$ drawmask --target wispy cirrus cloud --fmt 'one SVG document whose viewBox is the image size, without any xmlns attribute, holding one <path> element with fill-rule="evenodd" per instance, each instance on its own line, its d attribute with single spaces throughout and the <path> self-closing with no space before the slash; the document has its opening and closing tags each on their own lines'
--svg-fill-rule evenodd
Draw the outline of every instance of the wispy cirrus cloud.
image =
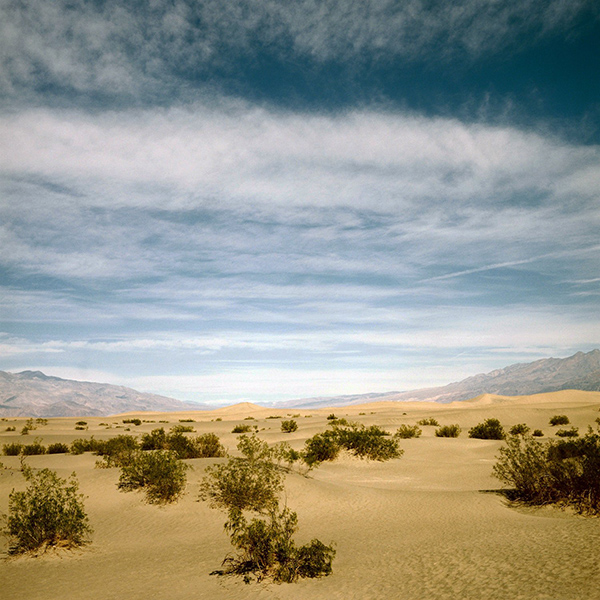
<svg viewBox="0 0 600 600">
<path fill-rule="evenodd" d="M 463 55 L 470 57 L 517 47 L 558 31 L 572 34 L 571 25 L 583 17 L 598 18 L 597 8 L 591 0 L 553 1 L 530 0 L 502 2 L 467 0 L 452 3 L 415 0 L 400 3 L 389 0 L 361 0 L 341 2 L 334 0 L 304 0 L 286 4 L 275 0 L 193 1 L 187 0 L 124 3 L 114 0 L 101 3 L 33 0 L 25 3 L 13 1 L 3 3 L 0 36 L 5 59 L 0 75 L 0 83 L 7 93 L 36 94 L 39 86 L 108 96 L 161 97 L 174 91 L 184 95 L 190 80 L 208 84 L 239 75 L 242 70 L 266 54 L 282 62 L 309 59 L 317 63 L 336 61 L 358 67 L 361 63 L 386 62 L 399 57 L 406 59 Z"/>
</svg>

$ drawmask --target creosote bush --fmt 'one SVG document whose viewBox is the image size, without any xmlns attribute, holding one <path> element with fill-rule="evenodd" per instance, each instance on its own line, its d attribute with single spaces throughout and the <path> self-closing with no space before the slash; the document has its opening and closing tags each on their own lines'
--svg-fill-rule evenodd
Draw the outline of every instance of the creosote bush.
<svg viewBox="0 0 600 600">
<path fill-rule="evenodd" d="M 532 436 L 537 437 L 543 437 L 543 431 L 539 429 L 535 429 L 532 433 Z"/>
<path fill-rule="evenodd" d="M 233 426 L 232 433 L 239 434 L 247 433 L 251 432 L 251 425 L 241 424 L 240 424 Z"/>
<path fill-rule="evenodd" d="M 140 489 L 145 491 L 147 502 L 155 504 L 163 504 L 175 502 L 184 491 L 186 483 L 186 471 L 189 467 L 178 458 L 175 452 L 168 450 L 156 450 L 144 452 L 138 450 L 130 455 L 128 463 L 121 466 L 121 473 L 117 487 L 127 492 Z"/>
<path fill-rule="evenodd" d="M 544 443 L 537 440 L 530 436 L 511 436 L 506 441 L 506 447 L 501 448 L 497 463 L 493 469 L 493 473 L 497 478 L 513 487 L 510 498 L 535 505 L 553 504 L 570 505 L 583 514 L 600 514 L 600 432 L 594 432 L 590 428 L 587 434 L 581 438 L 565 440 L 550 440 Z"/>
<path fill-rule="evenodd" d="M 67 444 L 59 442 L 50 444 L 47 448 L 47 454 L 54 454 L 69 453 L 69 447 Z"/>
<path fill-rule="evenodd" d="M 487 418 L 484 422 L 472 427 L 469 431 L 469 438 L 483 439 L 500 440 L 505 439 L 505 432 L 499 420 L 494 418 Z"/>
<path fill-rule="evenodd" d="M 449 425 L 441 426 L 435 431 L 435 437 L 444 437 L 455 438 L 459 437 L 461 432 L 461 428 L 456 424 Z"/>
<path fill-rule="evenodd" d="M 171 429 L 172 434 L 173 433 L 192 433 L 195 431 L 193 427 L 194 426 L 186 425 L 174 425 Z"/>
<path fill-rule="evenodd" d="M 510 428 L 509 433 L 511 435 L 525 435 L 530 432 L 530 428 L 525 424 L 516 424 Z"/>
<path fill-rule="evenodd" d="M 141 450 L 171 450 L 177 453 L 179 459 L 222 457 L 226 455 L 225 449 L 221 444 L 217 435 L 213 433 L 208 433 L 193 437 L 184 436 L 182 433 L 166 433 L 163 428 L 153 429 L 149 434 L 143 434 L 141 441 Z"/>
<path fill-rule="evenodd" d="M 578 437 L 579 433 L 578 428 L 574 427 L 569 428 L 571 429 L 562 429 L 555 431 L 555 435 L 559 437 Z"/>
<path fill-rule="evenodd" d="M 267 578 L 277 582 L 293 582 L 302 577 L 314 578 L 329 575 L 335 552 L 332 546 L 327 546 L 315 538 L 305 546 L 297 547 L 292 537 L 297 529 L 297 515 L 286 507 L 280 508 L 280 495 L 283 489 L 283 470 L 273 461 L 295 452 L 285 443 L 272 448 L 253 434 L 252 436 L 241 435 L 237 447 L 243 457 L 231 457 L 227 463 L 208 467 L 201 485 L 200 499 L 209 501 L 212 506 L 227 511 L 228 518 L 224 526 L 237 553 L 226 557 L 221 565 L 225 567 L 210 574 L 218 575 L 240 575 L 247 584 L 254 579 L 260 581 Z M 254 517 L 250 520 L 245 513 L 254 513 Z"/>
<path fill-rule="evenodd" d="M 294 432 L 298 429 L 298 425 L 296 421 L 292 419 L 290 420 L 285 420 L 281 422 L 281 431 L 285 433 L 290 433 Z"/>
<path fill-rule="evenodd" d="M 16 442 L 12 443 L 6 444 L 3 445 L 3 454 L 6 456 L 17 456 L 21 454 L 23 448 L 23 444 Z"/>
<path fill-rule="evenodd" d="M 394 436 L 400 439 L 404 439 L 417 438 L 421 436 L 422 430 L 416 425 L 412 426 L 404 424 L 402 424 L 397 430 Z"/>
<path fill-rule="evenodd" d="M 424 418 L 418 421 L 416 425 L 425 426 L 434 426 L 439 427 L 439 423 L 435 418 L 431 417 L 429 418 Z"/>
<path fill-rule="evenodd" d="M 549 419 L 549 424 L 552 426 L 562 425 L 566 425 L 570 423 L 569 418 L 565 415 L 555 415 Z"/>
<path fill-rule="evenodd" d="M 22 454 L 26 456 L 35 455 L 41 455 L 46 453 L 46 447 L 41 444 L 40 440 L 36 438 L 33 443 L 29 444 L 23 446 L 22 450 Z"/>
<path fill-rule="evenodd" d="M 23 465 L 22 472 L 29 485 L 24 491 L 12 491 L 9 497 L 9 510 L 6 531 L 11 540 L 9 552 L 13 554 L 42 550 L 51 546 L 70 547 L 80 546 L 88 541 L 87 536 L 92 532 L 83 506 L 83 495 L 78 493 L 78 484 L 74 474 L 67 480 L 62 479 L 53 471 L 45 469 L 35 473 L 29 466 Z"/>
</svg>

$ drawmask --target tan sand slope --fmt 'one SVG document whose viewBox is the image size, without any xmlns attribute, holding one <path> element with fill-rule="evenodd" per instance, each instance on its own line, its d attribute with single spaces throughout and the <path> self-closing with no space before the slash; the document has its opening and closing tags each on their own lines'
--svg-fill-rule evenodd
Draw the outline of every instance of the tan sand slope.
<svg viewBox="0 0 600 600">
<path fill-rule="evenodd" d="M 196 499 L 204 468 L 215 459 L 190 460 L 187 493 L 177 504 L 161 508 L 143 503 L 142 495 L 117 491 L 118 469 L 94 469 L 95 455 L 47 455 L 28 458 L 33 467 L 50 467 L 65 477 L 75 470 L 86 498 L 86 508 L 95 531 L 90 545 L 83 550 L 0 560 L 0 596 L 3 600 L 122 599 L 330 599 L 523 599 L 574 600 L 598 598 L 599 582 L 600 519 L 583 518 L 557 509 L 517 509 L 507 506 L 502 496 L 489 492 L 502 486 L 490 475 L 501 442 L 469 439 L 466 430 L 487 417 L 498 417 L 506 428 L 522 421 L 553 436 L 548 420 L 553 414 L 565 414 L 582 431 L 600 415 L 600 392 L 561 392 L 513 399 L 484 398 L 449 405 L 387 402 L 331 409 L 285 411 L 245 405 L 209 412 L 139 414 L 142 426 L 128 425 L 137 436 L 158 426 L 169 427 L 191 417 L 197 433 L 215 432 L 233 452 L 238 437 L 230 432 L 239 423 L 258 426 L 260 436 L 270 443 L 285 440 L 300 449 L 305 439 L 327 427 L 327 415 L 331 413 L 367 424 L 378 424 L 393 432 L 402 423 L 412 424 L 424 417 L 435 417 L 442 424 L 458 423 L 464 430 L 458 439 L 435 438 L 433 427 L 423 427 L 422 438 L 400 441 L 405 453 L 401 459 L 383 463 L 364 461 L 346 456 L 313 472 L 309 478 L 294 473 L 286 478 L 286 501 L 299 517 L 298 542 L 303 543 L 316 537 L 337 547 L 333 576 L 289 585 L 246 585 L 234 579 L 221 580 L 209 575 L 231 549 L 223 529 L 224 515 Z M 24 419 L 0 421 L 0 445 L 12 441 L 31 441 L 37 436 L 46 444 L 93 435 L 101 439 L 125 432 L 124 417 L 87 417 L 88 431 L 74 431 L 77 418 L 57 418 L 26 436 L 19 435 Z M 9 491 L 25 487 L 17 457 L 0 457 L 8 469 L 0 470 L 0 512 L 7 512 Z M 294 417 L 300 426 L 294 434 L 281 433 L 279 417 Z M 17 432 L 4 432 L 5 426 L 15 425 Z"/>
</svg>

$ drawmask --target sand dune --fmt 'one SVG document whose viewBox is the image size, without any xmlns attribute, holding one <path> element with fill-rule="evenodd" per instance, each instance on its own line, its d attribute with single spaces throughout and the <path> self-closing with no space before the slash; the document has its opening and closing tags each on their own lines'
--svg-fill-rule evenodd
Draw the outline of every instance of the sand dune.
<svg viewBox="0 0 600 600">
<path fill-rule="evenodd" d="M 528 397 L 481 397 L 470 402 L 448 404 L 383 402 L 345 408 L 309 410 L 274 410 L 246 404 L 210 412 L 137 414 L 147 421 L 129 432 L 139 434 L 158 426 L 169 427 L 191 417 L 197 433 L 214 431 L 233 452 L 237 438 L 230 429 L 240 422 L 258 426 L 260 436 L 271 443 L 286 440 L 299 449 L 306 438 L 326 428 L 326 417 L 330 412 L 368 424 L 376 423 L 392 431 L 402 423 L 412 424 L 421 418 L 433 416 L 442 424 L 458 423 L 464 431 L 458 439 L 435 438 L 433 427 L 423 427 L 422 438 L 400 441 L 405 453 L 401 459 L 383 463 L 365 461 L 345 456 L 318 469 L 308 478 L 293 473 L 286 478 L 286 504 L 298 513 L 300 544 L 317 537 L 326 543 L 335 542 L 337 552 L 332 576 L 319 580 L 305 580 L 295 584 L 246 585 L 234 579 L 222 580 L 210 575 L 231 548 L 222 528 L 223 514 L 196 500 L 204 468 L 217 459 L 190 460 L 187 493 L 177 504 L 161 508 L 144 503 L 141 494 L 117 491 L 118 469 L 94 469 L 95 455 L 47 455 L 28 458 L 33 467 L 50 467 L 65 477 L 75 470 L 86 499 L 86 508 L 95 531 L 90 545 L 82 550 L 0 560 L 1 597 L 6 600 L 111 599 L 322 599 L 501 599 L 512 598 L 560 600 L 596 598 L 600 587 L 598 552 L 600 545 L 600 521 L 556 509 L 517 509 L 507 506 L 502 496 L 491 492 L 502 486 L 490 474 L 501 442 L 469 439 L 466 430 L 487 417 L 498 417 L 506 428 L 522 421 L 553 436 L 548 420 L 553 414 L 567 414 L 573 424 L 583 430 L 600 415 L 600 393 L 569 391 Z M 0 424 L 17 426 L 17 432 L 0 432 L 0 444 L 41 438 L 45 444 L 93 435 L 100 439 L 125 432 L 120 417 L 87 417 L 88 431 L 74 431 L 76 418 L 57 418 L 27 436 L 18 435 L 24 418 Z M 10 489 L 24 489 L 17 456 L 0 458 L 9 469 L 0 470 L 0 512 L 6 512 Z M 288 418 L 293 414 L 300 427 L 294 434 L 282 434 L 276 415 Z"/>
</svg>

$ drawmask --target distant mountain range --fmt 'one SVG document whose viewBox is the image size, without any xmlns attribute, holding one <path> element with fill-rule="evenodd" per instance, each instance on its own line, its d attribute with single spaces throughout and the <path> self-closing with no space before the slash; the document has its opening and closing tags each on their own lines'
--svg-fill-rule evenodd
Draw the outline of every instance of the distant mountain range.
<svg viewBox="0 0 600 600">
<path fill-rule="evenodd" d="M 139 392 L 130 388 L 106 384 L 68 380 L 46 375 L 39 371 L 24 371 L 16 374 L 0 371 L 0 416 L 54 417 L 67 416 L 103 416 L 125 412 L 146 411 L 185 411 L 209 408 L 203 405 L 184 402 L 163 396 Z"/>
<path fill-rule="evenodd" d="M 519 363 L 484 374 L 480 374 L 443 386 L 408 391 L 306 399 L 287 402 L 281 406 L 297 408 L 316 408 L 330 406 L 341 406 L 379 401 L 433 401 L 443 403 L 467 400 L 483 394 L 494 394 L 506 396 L 528 395 L 570 389 L 589 391 L 600 391 L 600 350 L 597 349 L 587 353 L 579 352 L 572 356 L 564 359 L 551 358 L 538 360 L 530 363 Z"/>
<path fill-rule="evenodd" d="M 570 389 L 589 391 L 600 391 L 600 350 L 596 349 L 587 353 L 579 352 L 565 359 L 548 358 L 529 363 L 519 363 L 485 374 L 481 374 L 444 386 L 407 391 L 311 398 L 279 403 L 270 406 L 284 408 L 316 408 L 341 406 L 379 401 L 433 401 L 443 403 L 467 400 L 483 394 L 493 394 L 505 396 L 528 395 Z M 16 374 L 0 371 L 0 416 L 56 417 L 61 416 L 103 416 L 126 412 L 158 411 L 162 412 L 200 410 L 217 408 L 209 405 L 181 401 L 163 396 L 139 392 L 130 388 L 106 384 L 68 380 L 46 375 L 39 371 L 26 371 Z"/>
</svg>

